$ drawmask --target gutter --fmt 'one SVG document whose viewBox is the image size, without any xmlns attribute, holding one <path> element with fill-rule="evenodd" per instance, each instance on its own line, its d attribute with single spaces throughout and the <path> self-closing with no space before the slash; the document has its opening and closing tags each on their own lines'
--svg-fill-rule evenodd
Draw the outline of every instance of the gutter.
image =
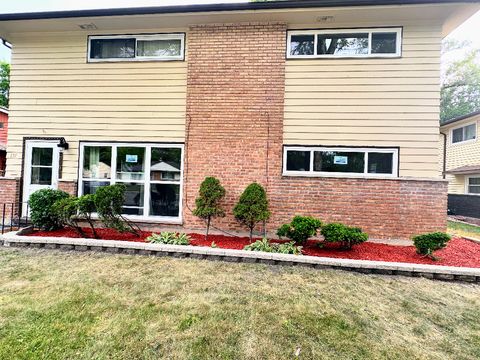
<svg viewBox="0 0 480 360">
<path fill-rule="evenodd" d="M 115 8 L 105 9 L 76 10 L 45 12 L 0 14 L 0 21 L 36 20 L 43 19 L 77 18 L 86 17 L 119 16 L 136 15 L 166 14 L 185 13 L 212 12 L 245 11 L 282 9 L 314 8 L 335 7 L 388 6 L 430 4 L 469 3 L 478 3 L 478 0 L 296 0 L 298 1 L 289 0 L 287 1 L 275 1 L 236 3 L 211 4 L 181 5 L 150 7 Z"/>
</svg>

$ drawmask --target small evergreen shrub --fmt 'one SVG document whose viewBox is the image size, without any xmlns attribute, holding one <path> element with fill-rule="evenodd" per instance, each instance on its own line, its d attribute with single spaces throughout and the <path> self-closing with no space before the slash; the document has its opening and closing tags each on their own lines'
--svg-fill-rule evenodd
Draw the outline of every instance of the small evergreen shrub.
<svg viewBox="0 0 480 360">
<path fill-rule="evenodd" d="M 78 205 L 77 198 L 73 196 L 68 196 L 70 197 L 59 199 L 61 200 L 56 201 L 52 208 L 62 225 L 74 229 L 81 237 L 85 238 L 86 236 L 85 232 L 82 229 L 77 218 L 77 213 Z"/>
<path fill-rule="evenodd" d="M 427 256 L 435 260 L 437 258 L 433 254 L 434 252 L 443 248 L 447 245 L 451 238 L 448 234 L 440 232 L 435 232 L 433 233 L 429 233 L 416 236 L 413 237 L 413 241 L 417 251 L 417 253 L 422 255 Z"/>
<path fill-rule="evenodd" d="M 93 236 L 97 239 L 99 238 L 98 234 L 97 234 L 92 216 L 96 212 L 95 201 L 95 195 L 91 194 L 87 194 L 82 196 L 78 198 L 76 202 L 77 208 L 77 214 L 78 218 L 88 223 L 92 230 Z"/>
<path fill-rule="evenodd" d="M 321 233 L 323 236 L 325 241 L 333 243 L 337 242 L 341 243 L 343 248 L 349 250 L 355 245 L 362 243 L 368 240 L 368 235 L 362 232 L 361 228 L 350 227 L 340 223 L 332 223 L 326 225 L 322 227 Z"/>
<path fill-rule="evenodd" d="M 199 197 L 195 200 L 196 206 L 192 214 L 207 221 L 207 225 L 205 238 L 207 240 L 212 218 L 217 217 L 224 217 L 226 212 L 221 208 L 220 201 L 225 197 L 225 190 L 218 179 L 214 177 L 207 177 L 200 186 L 199 193 Z"/>
<path fill-rule="evenodd" d="M 294 241 L 295 243 L 304 245 L 310 237 L 317 235 L 318 229 L 322 227 L 322 222 L 315 218 L 308 216 L 295 216 L 291 223 L 282 225 L 277 231 L 277 235 L 280 237 L 286 237 Z"/>
<path fill-rule="evenodd" d="M 268 220 L 270 216 L 270 213 L 268 209 L 268 202 L 266 193 L 263 187 L 257 183 L 251 183 L 245 190 L 240 197 L 240 198 L 233 210 L 233 214 L 238 221 L 248 227 L 250 231 L 249 237 L 252 242 L 253 232 L 256 225 L 260 222 Z"/>
<path fill-rule="evenodd" d="M 163 244 L 176 245 L 190 245 L 190 237 L 186 234 L 182 233 L 170 232 L 162 232 L 159 234 L 153 234 L 145 240 L 151 243 Z"/>
<path fill-rule="evenodd" d="M 283 244 L 274 243 L 270 243 L 268 239 L 264 238 L 262 240 L 258 240 L 255 242 L 244 247 L 244 250 L 249 251 L 258 251 L 272 253 L 280 253 L 287 254 L 302 255 L 301 249 L 302 251 L 302 246 L 296 246 L 295 242 L 281 243 Z"/>
<path fill-rule="evenodd" d="M 48 231 L 56 230 L 62 228 L 62 222 L 58 215 L 53 207 L 56 202 L 62 199 L 68 198 L 69 194 L 61 190 L 47 189 L 49 188 L 39 190 L 31 194 L 28 202 L 31 220 L 35 227 Z"/>
</svg>

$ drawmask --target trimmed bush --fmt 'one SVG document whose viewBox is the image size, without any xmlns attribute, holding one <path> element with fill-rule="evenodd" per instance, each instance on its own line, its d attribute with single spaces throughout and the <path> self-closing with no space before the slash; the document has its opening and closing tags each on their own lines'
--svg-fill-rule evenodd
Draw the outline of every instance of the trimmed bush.
<svg viewBox="0 0 480 360">
<path fill-rule="evenodd" d="M 77 218 L 77 198 L 70 195 L 69 197 L 61 199 L 55 202 L 52 208 L 62 225 L 69 227 L 75 230 L 80 236 L 85 238 L 87 236 L 82 229 Z"/>
<path fill-rule="evenodd" d="M 268 208 L 268 202 L 266 193 L 263 187 L 257 183 L 251 183 L 245 190 L 240 197 L 240 198 L 233 210 L 233 214 L 238 221 L 248 227 L 250 232 L 249 235 L 251 242 L 253 235 L 253 230 L 258 223 L 269 219 L 270 215 Z"/>
<path fill-rule="evenodd" d="M 165 244 L 174 245 L 189 245 L 190 243 L 190 237 L 186 234 L 182 233 L 168 232 L 162 232 L 159 234 L 153 234 L 149 237 L 146 240 L 151 243 Z"/>
<path fill-rule="evenodd" d="M 68 198 L 70 195 L 64 191 L 51 189 L 48 188 L 39 190 L 31 194 L 28 202 L 31 220 L 35 227 L 48 231 L 56 230 L 62 228 L 62 222 L 58 215 L 53 207 L 56 202 L 62 199 Z"/>
<path fill-rule="evenodd" d="M 286 237 L 292 240 L 297 244 L 304 245 L 310 237 L 317 235 L 318 229 L 322 227 L 322 222 L 315 218 L 308 216 L 295 216 L 291 223 L 282 225 L 277 231 L 277 235 L 280 237 Z"/>
<path fill-rule="evenodd" d="M 296 246 L 295 242 L 281 243 L 283 244 L 275 243 L 271 243 L 268 239 L 264 238 L 244 247 L 244 250 L 249 251 L 257 251 L 273 253 L 279 253 L 288 254 L 301 255 L 302 254 L 301 249 L 302 251 L 302 246 Z"/>
<path fill-rule="evenodd" d="M 448 234 L 440 232 L 435 232 L 433 233 L 429 233 L 416 236 L 413 237 L 413 241 L 417 251 L 417 253 L 431 258 L 435 260 L 438 259 L 432 254 L 436 251 L 446 247 L 447 243 L 452 239 Z"/>
<path fill-rule="evenodd" d="M 362 243 L 368 240 L 368 235 L 359 228 L 354 227 L 350 227 L 340 223 L 332 223 L 326 225 L 322 227 L 321 234 L 323 235 L 325 242 L 329 242 L 333 243 L 337 242 L 341 243 L 343 248 L 349 250 L 355 245 Z"/>
<path fill-rule="evenodd" d="M 199 197 L 195 200 L 196 206 L 192 214 L 207 221 L 207 225 L 205 239 L 207 239 L 212 218 L 217 217 L 224 217 L 226 212 L 221 208 L 220 201 L 225 197 L 225 190 L 218 179 L 214 177 L 207 177 L 200 186 L 199 193 Z"/>
<path fill-rule="evenodd" d="M 80 197 L 76 200 L 77 206 L 77 214 L 78 218 L 87 222 L 92 230 L 93 235 L 97 240 L 99 237 L 95 229 L 94 222 L 92 218 L 92 214 L 96 212 L 95 201 L 95 195 L 88 194 Z"/>
</svg>

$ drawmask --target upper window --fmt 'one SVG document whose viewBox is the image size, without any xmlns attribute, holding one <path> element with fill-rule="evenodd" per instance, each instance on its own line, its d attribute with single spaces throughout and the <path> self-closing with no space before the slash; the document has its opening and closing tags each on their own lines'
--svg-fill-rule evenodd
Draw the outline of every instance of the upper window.
<svg viewBox="0 0 480 360">
<path fill-rule="evenodd" d="M 477 130 L 476 127 L 476 123 L 473 123 L 468 125 L 453 129 L 452 128 L 452 133 L 451 135 L 452 143 L 458 143 L 470 140 L 472 140 L 476 139 L 476 134 Z"/>
<path fill-rule="evenodd" d="M 185 34 L 156 34 L 154 35 L 132 35 L 110 36 L 89 36 L 89 53 L 88 57 L 90 62 L 101 61 L 131 61 L 154 60 L 184 60 Z"/>
<path fill-rule="evenodd" d="M 469 176 L 467 185 L 468 187 L 468 192 L 469 194 L 473 194 L 480 195 L 480 176 L 476 176 L 478 177 L 470 177 Z"/>
<path fill-rule="evenodd" d="M 313 58 L 346 57 L 393 57 L 401 55 L 401 28 L 385 28 L 383 29 L 334 30 L 313 30 L 289 31 L 288 36 L 288 58 Z"/>
<path fill-rule="evenodd" d="M 300 176 L 309 175 L 311 176 L 329 174 L 345 176 L 346 175 L 381 176 L 397 176 L 398 166 L 398 149 L 370 148 L 338 148 L 316 147 L 292 147 L 284 147 L 284 175 L 296 175 Z"/>
</svg>

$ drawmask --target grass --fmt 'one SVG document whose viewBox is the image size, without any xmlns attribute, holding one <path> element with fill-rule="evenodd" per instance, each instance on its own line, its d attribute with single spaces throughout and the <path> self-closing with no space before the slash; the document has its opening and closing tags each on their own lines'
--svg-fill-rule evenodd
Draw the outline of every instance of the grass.
<svg viewBox="0 0 480 360">
<path fill-rule="evenodd" d="M 448 233 L 457 236 L 464 236 L 474 238 L 480 240 L 480 227 L 478 226 L 468 224 L 459 222 L 452 221 L 448 221 Z"/>
<path fill-rule="evenodd" d="M 479 359 L 480 352 L 480 286 L 408 278 L 372 276 L 344 272 L 291 267 L 271 267 L 264 265 L 235 264 L 181 259 L 142 257 L 88 253 L 67 253 L 27 249 L 19 250 L 1 248 L 0 256 L 0 359 L 324 359 Z"/>
</svg>

